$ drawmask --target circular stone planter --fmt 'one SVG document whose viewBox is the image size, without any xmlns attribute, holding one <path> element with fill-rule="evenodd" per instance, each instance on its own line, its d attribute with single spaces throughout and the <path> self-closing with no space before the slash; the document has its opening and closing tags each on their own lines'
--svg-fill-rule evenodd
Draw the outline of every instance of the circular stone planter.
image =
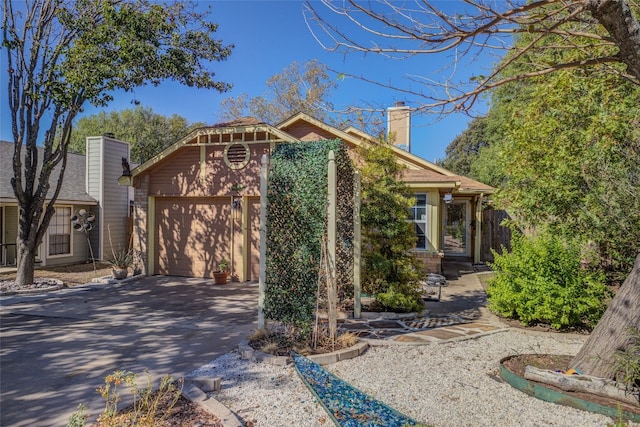
<svg viewBox="0 0 640 427">
<path fill-rule="evenodd" d="M 615 419 L 621 418 L 635 422 L 640 422 L 640 413 L 632 412 L 626 410 L 622 410 L 617 406 L 608 406 L 579 398 L 546 386 L 540 383 L 528 380 L 505 367 L 504 362 L 517 356 L 509 356 L 500 360 L 499 366 L 500 374 L 504 381 L 519 390 L 538 399 L 579 409 L 604 415 L 609 416 Z"/>
</svg>

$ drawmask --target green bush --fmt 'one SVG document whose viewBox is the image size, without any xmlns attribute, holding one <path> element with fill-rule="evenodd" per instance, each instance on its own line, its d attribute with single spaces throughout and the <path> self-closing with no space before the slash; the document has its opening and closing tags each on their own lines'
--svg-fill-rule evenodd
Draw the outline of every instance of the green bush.
<svg viewBox="0 0 640 427">
<path fill-rule="evenodd" d="M 519 320 L 525 325 L 540 323 L 550 324 L 555 329 L 574 326 L 593 328 L 606 309 L 610 293 L 604 282 L 604 275 L 600 272 L 589 271 L 581 267 L 580 249 L 578 245 L 563 241 L 550 233 L 544 232 L 534 238 L 518 235 L 512 237 L 512 252 L 500 254 L 494 252 L 495 262 L 491 265 L 496 273 L 496 277 L 488 281 L 487 292 L 490 310 L 502 316 Z"/>
<path fill-rule="evenodd" d="M 419 312 L 424 308 L 419 293 L 411 293 L 408 289 L 398 290 L 394 288 L 391 288 L 386 292 L 376 294 L 376 300 L 385 310 L 397 312 Z"/>
</svg>

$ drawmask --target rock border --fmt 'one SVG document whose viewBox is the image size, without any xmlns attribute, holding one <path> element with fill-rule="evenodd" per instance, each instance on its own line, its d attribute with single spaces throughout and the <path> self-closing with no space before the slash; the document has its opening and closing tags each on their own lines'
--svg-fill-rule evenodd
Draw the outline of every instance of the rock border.
<svg viewBox="0 0 640 427">
<path fill-rule="evenodd" d="M 221 390 L 221 378 L 200 376 L 185 378 L 185 385 L 182 391 L 183 396 L 219 418 L 224 427 L 241 427 L 245 425 L 243 420 L 236 414 L 214 397 L 206 394 Z M 362 354 L 369 348 L 369 342 L 359 342 L 353 346 L 329 353 L 306 356 L 311 360 L 321 365 L 326 365 L 353 358 Z M 238 346 L 237 350 L 240 357 L 245 360 L 252 360 L 278 366 L 286 366 L 294 360 L 289 356 L 275 356 L 258 351 L 250 347 L 248 340 L 243 340 Z"/>
<path fill-rule="evenodd" d="M 42 279 L 50 282 L 54 282 L 56 283 L 46 287 L 42 287 L 29 289 L 19 289 L 6 291 L 1 293 L 0 296 L 22 295 L 39 294 L 50 292 L 62 289 L 65 285 L 61 280 L 52 278 L 42 278 Z"/>
</svg>

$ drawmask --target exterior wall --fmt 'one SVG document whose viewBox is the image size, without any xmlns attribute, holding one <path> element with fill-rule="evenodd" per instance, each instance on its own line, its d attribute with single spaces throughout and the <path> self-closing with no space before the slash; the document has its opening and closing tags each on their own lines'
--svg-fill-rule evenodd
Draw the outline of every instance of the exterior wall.
<svg viewBox="0 0 640 427">
<path fill-rule="evenodd" d="M 90 261 L 91 257 L 86 236 L 84 232 L 77 231 L 71 228 L 71 255 L 48 256 L 48 234 L 44 237 L 41 249 L 41 254 L 46 260 L 46 266 L 65 265 Z M 71 209 L 72 214 L 81 209 L 93 211 L 96 206 L 91 206 L 73 205 Z M 90 233 L 90 239 L 93 237 Z"/>
<path fill-rule="evenodd" d="M 307 123 L 297 123 L 292 126 L 286 129 L 287 133 L 303 141 L 313 141 L 329 139 L 332 140 L 336 138 L 336 136 L 330 132 Z"/>
<path fill-rule="evenodd" d="M 125 249 L 130 245 L 127 239 L 127 222 L 129 211 L 129 191 L 128 187 L 119 186 L 117 180 L 122 174 L 122 158 L 129 159 L 129 144 L 107 137 L 87 137 L 87 193 L 96 199 L 99 203 L 96 214 L 98 218 L 97 223 L 100 244 L 98 249 L 98 253 L 94 254 L 97 259 L 110 259 L 112 246 L 109 240 L 110 235 L 114 250 Z"/>
<path fill-rule="evenodd" d="M 426 189 L 420 190 L 418 189 L 413 192 L 427 194 L 427 212 L 428 218 L 427 233 L 427 237 L 429 244 L 429 248 L 425 250 L 414 250 L 413 252 L 418 260 L 423 264 L 423 270 L 426 273 L 440 273 L 441 269 L 442 254 L 441 251 L 442 219 L 440 207 L 440 195 L 438 189 Z"/>
<path fill-rule="evenodd" d="M 135 186 L 134 209 L 133 215 L 134 215 L 132 243 L 132 247 L 139 252 L 146 269 L 145 270 L 149 268 L 148 260 L 149 228 L 148 214 L 149 212 L 149 183 L 150 179 L 149 174 L 136 178 Z"/>
<path fill-rule="evenodd" d="M 238 185 L 244 188 L 239 192 L 246 196 L 259 195 L 260 162 L 263 154 L 270 154 L 270 143 L 249 143 L 250 155 L 248 164 L 243 168 L 235 170 L 229 168 L 224 161 L 224 144 L 215 144 L 199 146 L 186 146 L 175 152 L 165 161 L 150 171 L 148 191 L 149 195 L 158 197 L 179 196 L 199 197 L 208 196 L 227 196 L 238 195 L 233 190 L 234 185 Z M 205 168 L 204 174 L 201 173 L 201 167 Z M 204 166 L 201 162 L 204 157 Z"/>
<path fill-rule="evenodd" d="M 212 246 L 211 250 L 216 252 L 216 266 L 221 257 L 228 260 L 233 280 L 257 280 L 259 249 L 259 210 L 253 215 L 253 200 L 259 197 L 261 159 L 264 154 L 270 154 L 271 142 L 248 142 L 249 158 L 246 166 L 236 169 L 229 167 L 223 155 L 228 144 L 217 143 L 201 144 L 189 144 L 177 150 L 161 162 L 135 178 L 133 184 L 135 189 L 133 246 L 142 252 L 145 260 L 147 274 L 155 274 L 173 268 L 164 261 L 173 256 L 177 257 L 177 247 L 167 247 L 161 239 L 166 239 L 167 229 L 163 234 L 159 232 L 166 210 L 165 202 L 170 198 L 185 208 L 196 201 L 203 206 L 217 204 L 224 201 L 226 215 L 231 215 L 225 225 L 218 221 L 209 221 L 211 234 L 225 234 L 228 238 L 228 247 Z M 174 263 L 177 272 L 182 268 Z"/>
<path fill-rule="evenodd" d="M 430 253 L 423 251 L 415 251 L 414 253 L 417 259 L 421 262 L 424 274 L 433 273 L 441 274 L 442 270 L 442 256 L 438 254 Z"/>
</svg>

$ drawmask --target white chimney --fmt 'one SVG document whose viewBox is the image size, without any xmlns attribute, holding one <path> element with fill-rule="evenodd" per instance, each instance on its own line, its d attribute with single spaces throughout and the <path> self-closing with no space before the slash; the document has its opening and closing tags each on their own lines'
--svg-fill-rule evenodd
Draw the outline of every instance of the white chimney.
<svg viewBox="0 0 640 427">
<path fill-rule="evenodd" d="M 410 107 L 406 106 L 404 102 L 399 101 L 394 104 L 394 106 L 387 109 L 387 137 L 397 147 L 410 152 L 410 148 L 411 114 Z"/>
</svg>

